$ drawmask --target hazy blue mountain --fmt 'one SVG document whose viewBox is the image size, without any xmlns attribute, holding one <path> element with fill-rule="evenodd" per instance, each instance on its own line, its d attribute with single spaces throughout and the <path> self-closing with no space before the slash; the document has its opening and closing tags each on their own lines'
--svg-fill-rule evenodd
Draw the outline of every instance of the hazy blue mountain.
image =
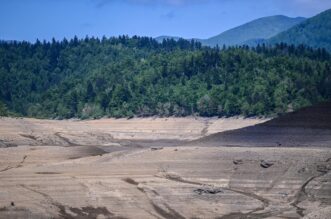
<svg viewBox="0 0 331 219">
<path fill-rule="evenodd" d="M 306 19 L 302 17 L 292 18 L 280 15 L 275 16 L 265 17 L 258 19 L 254 20 L 250 22 L 234 28 L 224 32 L 218 35 L 205 40 L 201 40 L 203 45 L 213 46 L 220 45 L 218 46 L 226 45 L 228 46 L 233 45 L 237 45 L 250 44 L 256 42 L 260 42 L 261 40 L 270 38 L 304 21 Z"/>
<path fill-rule="evenodd" d="M 283 42 L 290 44 L 296 44 L 294 45 L 303 44 L 316 48 L 320 48 L 321 47 L 331 51 L 331 9 L 323 12 L 293 27 L 288 30 L 281 33 L 273 37 L 266 42 L 273 44 Z"/>
</svg>

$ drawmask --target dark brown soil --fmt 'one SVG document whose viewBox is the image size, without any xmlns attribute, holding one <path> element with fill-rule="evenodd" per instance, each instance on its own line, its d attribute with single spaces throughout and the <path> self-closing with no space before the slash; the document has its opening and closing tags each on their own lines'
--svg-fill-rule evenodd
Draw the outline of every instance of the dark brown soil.
<svg viewBox="0 0 331 219">
<path fill-rule="evenodd" d="M 217 146 L 245 146 L 280 147 L 331 147 L 331 101 L 314 106 L 304 108 L 295 112 L 289 113 L 261 124 L 236 130 L 219 133 L 214 134 L 189 143 L 190 145 Z"/>
</svg>

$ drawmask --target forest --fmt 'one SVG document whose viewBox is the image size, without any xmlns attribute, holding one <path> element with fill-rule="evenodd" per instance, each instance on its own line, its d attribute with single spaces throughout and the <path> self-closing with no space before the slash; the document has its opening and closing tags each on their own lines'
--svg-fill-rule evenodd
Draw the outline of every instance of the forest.
<svg viewBox="0 0 331 219">
<path fill-rule="evenodd" d="M 127 117 L 140 116 L 187 116 L 192 115 L 225 117 L 239 115 L 250 117 L 255 116 L 272 116 L 330 99 L 331 95 L 331 55 L 324 49 L 315 49 L 302 45 L 293 46 L 282 43 L 273 46 L 259 45 L 255 47 L 241 46 L 216 48 L 204 47 L 198 42 L 181 39 L 176 41 L 169 39 L 159 43 L 152 38 L 120 36 L 108 38 L 104 37 L 100 39 L 92 37 L 45 41 L 28 42 L 0 41 L 0 115 L 24 116 L 28 117 L 62 119 L 73 118 Z"/>
</svg>

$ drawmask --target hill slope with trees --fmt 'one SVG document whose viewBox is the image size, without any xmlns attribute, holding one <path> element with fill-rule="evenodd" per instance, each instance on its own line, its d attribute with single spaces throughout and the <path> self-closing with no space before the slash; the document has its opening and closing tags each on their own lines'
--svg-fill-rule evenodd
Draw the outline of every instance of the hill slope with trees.
<svg viewBox="0 0 331 219">
<path fill-rule="evenodd" d="M 0 100 L 3 104 L 0 107 L 18 115 L 43 118 L 95 118 L 105 116 L 119 117 L 142 116 L 185 116 L 190 115 L 213 116 L 231 116 L 235 115 L 256 116 L 272 115 L 289 111 L 331 98 L 331 55 L 322 49 L 316 50 L 302 46 L 295 47 L 282 44 L 273 47 L 259 46 L 255 48 L 242 47 L 216 48 L 202 47 L 199 42 L 181 40 L 164 40 L 161 44 L 152 38 L 122 36 L 117 38 L 108 38 L 98 39 L 92 38 L 45 42 L 30 43 L 26 42 L 0 42 Z"/>
<path fill-rule="evenodd" d="M 277 15 L 275 16 L 263 17 L 231 29 L 224 32 L 218 35 L 211 37 L 207 39 L 192 39 L 199 42 L 204 46 L 209 46 L 213 47 L 218 46 L 222 47 L 223 45 L 227 46 L 244 45 L 255 46 L 263 43 L 268 39 L 282 32 L 287 30 L 296 25 L 306 20 L 307 19 L 302 17 L 292 18 L 281 15 Z M 155 38 L 158 42 L 171 39 L 178 41 L 181 37 L 169 36 L 160 36 Z"/>
<path fill-rule="evenodd" d="M 205 40 L 201 40 L 201 44 L 209 46 L 214 46 L 218 45 L 221 46 L 225 45 L 227 46 L 240 45 L 247 44 L 247 42 L 259 40 L 264 39 L 268 39 L 282 32 L 287 30 L 296 25 L 304 21 L 306 19 L 302 17 L 292 18 L 286 16 L 279 15 L 273 16 L 260 18 L 234 28 L 224 32 L 218 35 Z"/>
<path fill-rule="evenodd" d="M 323 12 L 295 26 L 290 29 L 279 34 L 266 41 L 266 42 L 270 44 L 274 44 L 282 42 L 297 45 L 304 44 L 314 48 L 324 48 L 331 52 L 331 9 Z"/>
</svg>

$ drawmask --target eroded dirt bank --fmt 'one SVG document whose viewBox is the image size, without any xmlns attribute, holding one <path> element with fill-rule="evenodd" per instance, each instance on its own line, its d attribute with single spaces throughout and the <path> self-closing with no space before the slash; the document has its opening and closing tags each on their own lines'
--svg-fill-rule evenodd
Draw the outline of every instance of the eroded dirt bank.
<svg viewBox="0 0 331 219">
<path fill-rule="evenodd" d="M 228 130 L 210 135 L 191 142 L 188 144 L 195 144 L 203 146 L 232 146 L 253 147 L 257 146 L 264 147 L 322 147 L 331 148 L 331 101 L 308 107 L 302 109 L 279 117 L 266 122 L 234 130 Z"/>
<path fill-rule="evenodd" d="M 194 140 L 213 133 L 236 129 L 257 124 L 268 120 L 266 119 L 223 118 L 215 118 L 188 117 L 184 118 L 144 118 L 122 119 L 107 119 L 80 121 L 76 120 L 43 120 L 23 118 L 0 118 L 0 147 L 8 147 L 20 145 L 40 145 L 75 146 L 79 145 L 106 146 L 121 146 L 144 145 L 167 144 L 172 145 L 181 143 L 185 141 Z"/>
</svg>

